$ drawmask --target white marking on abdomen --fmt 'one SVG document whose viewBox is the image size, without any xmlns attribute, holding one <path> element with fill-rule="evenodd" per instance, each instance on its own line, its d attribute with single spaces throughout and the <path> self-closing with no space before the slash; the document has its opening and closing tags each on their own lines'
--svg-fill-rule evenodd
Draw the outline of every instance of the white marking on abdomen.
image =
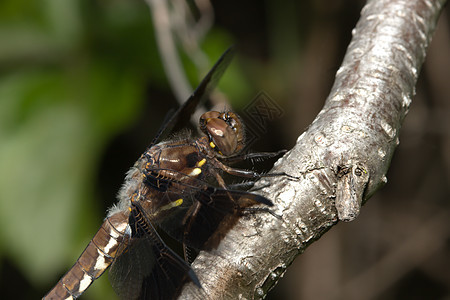
<svg viewBox="0 0 450 300">
<path fill-rule="evenodd" d="M 118 243 L 115 236 L 113 236 L 113 234 L 114 230 L 111 230 L 110 234 L 111 238 L 109 239 L 108 243 L 104 248 L 104 252 L 108 254 L 110 253 L 111 248 L 117 245 Z M 118 235 L 116 232 L 115 235 Z"/>
<path fill-rule="evenodd" d="M 94 265 L 95 270 L 104 270 L 110 265 L 106 263 L 104 254 L 98 249 L 97 248 L 98 255 L 99 255 L 96 261 L 95 266 Z"/>
<path fill-rule="evenodd" d="M 80 282 L 79 291 L 81 293 L 85 291 L 89 286 L 92 282 L 93 281 L 91 277 L 87 274 L 85 274 L 83 278 Z"/>
</svg>

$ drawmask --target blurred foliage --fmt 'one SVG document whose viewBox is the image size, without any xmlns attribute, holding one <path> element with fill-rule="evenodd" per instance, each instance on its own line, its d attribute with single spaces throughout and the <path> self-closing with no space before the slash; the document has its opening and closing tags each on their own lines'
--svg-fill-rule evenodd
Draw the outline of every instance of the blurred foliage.
<svg viewBox="0 0 450 300">
<path fill-rule="evenodd" d="M 155 44 L 149 10 L 143 1 L 121 1 L 45 0 L 34 2 L 15 0 L 2 0 L 0 4 L 0 259 L 2 294 L 8 298 L 40 298 L 74 262 L 99 226 L 105 214 L 96 189 L 97 174 L 102 155 L 113 138 L 132 125 L 139 116 L 146 100 L 148 85 L 168 88 Z M 106 275 L 87 292 L 87 298 L 112 298 L 110 286 L 103 291 L 101 285 L 108 285 Z M 212 35 L 209 52 L 216 58 L 228 45 L 221 41 L 222 33 Z"/>
</svg>

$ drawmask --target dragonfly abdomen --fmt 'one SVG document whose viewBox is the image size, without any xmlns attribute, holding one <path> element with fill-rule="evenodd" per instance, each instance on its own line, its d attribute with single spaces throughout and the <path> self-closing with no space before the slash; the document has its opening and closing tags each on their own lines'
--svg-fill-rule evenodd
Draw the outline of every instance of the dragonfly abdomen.
<svg viewBox="0 0 450 300">
<path fill-rule="evenodd" d="M 60 280 L 55 286 L 43 299 L 74 299 L 78 297 L 89 287 L 91 283 L 104 273 L 104 272 L 110 265 L 116 256 L 121 254 L 118 246 L 121 246 L 128 240 L 125 234 L 128 224 L 128 212 L 118 212 L 107 218 L 76 262 L 72 267 Z M 120 249 L 127 248 L 120 247 Z"/>
</svg>

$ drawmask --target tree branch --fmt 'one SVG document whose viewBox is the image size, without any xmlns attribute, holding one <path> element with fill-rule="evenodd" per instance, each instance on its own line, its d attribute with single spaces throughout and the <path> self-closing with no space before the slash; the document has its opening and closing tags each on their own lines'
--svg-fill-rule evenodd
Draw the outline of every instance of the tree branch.
<svg viewBox="0 0 450 300">
<path fill-rule="evenodd" d="M 193 267 L 203 286 L 201 290 L 191 284 L 185 286 L 180 298 L 187 299 L 217 299 L 249 299 L 262 298 L 277 281 L 297 255 L 340 220 L 351 221 L 358 215 L 361 203 L 366 200 L 381 186 L 387 182 L 386 175 L 394 150 L 399 143 L 398 134 L 403 120 L 407 113 L 420 69 L 440 12 L 446 0 L 370 0 L 364 8 L 343 62 L 336 75 L 336 80 L 324 107 L 310 126 L 298 139 L 296 146 L 277 162 L 272 172 L 283 172 L 299 178 L 298 180 L 286 177 L 268 177 L 259 181 L 257 186 L 265 186 L 259 192 L 275 202 L 274 212 L 282 218 L 265 213 L 247 215 L 227 234 L 217 249 L 211 252 L 202 252 L 193 263 Z"/>
</svg>

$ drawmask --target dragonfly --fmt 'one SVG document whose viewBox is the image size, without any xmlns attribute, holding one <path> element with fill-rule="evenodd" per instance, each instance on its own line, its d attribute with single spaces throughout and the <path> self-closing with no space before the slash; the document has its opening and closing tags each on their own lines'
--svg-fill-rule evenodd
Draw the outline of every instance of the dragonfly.
<svg viewBox="0 0 450 300">
<path fill-rule="evenodd" d="M 75 299 L 84 293 L 90 285 L 108 269 L 112 287 L 121 299 L 172 299 L 176 297 L 184 283 L 193 282 L 199 289 L 202 285 L 190 265 L 190 251 L 215 249 L 224 235 L 245 211 L 252 211 L 254 205 L 260 204 L 262 210 L 273 205 L 272 201 L 262 196 L 240 189 L 238 185 L 227 185 L 222 176 L 223 172 L 236 176 L 247 178 L 257 178 L 263 176 L 255 171 L 231 167 L 225 162 L 259 158 L 274 157 L 280 153 L 260 153 L 240 154 L 245 145 L 244 125 L 238 115 L 230 111 L 209 111 L 200 116 L 199 127 L 204 135 L 195 139 L 189 136 L 180 137 L 162 141 L 179 124 L 186 121 L 200 103 L 204 101 L 222 76 L 232 59 L 234 50 L 230 48 L 220 58 L 186 102 L 165 121 L 150 145 L 126 174 L 125 181 L 118 195 L 118 203 L 109 209 L 102 225 L 75 263 L 43 299 Z M 181 245 L 183 254 L 178 254 L 168 245 L 168 241 L 178 241 Z"/>
</svg>

